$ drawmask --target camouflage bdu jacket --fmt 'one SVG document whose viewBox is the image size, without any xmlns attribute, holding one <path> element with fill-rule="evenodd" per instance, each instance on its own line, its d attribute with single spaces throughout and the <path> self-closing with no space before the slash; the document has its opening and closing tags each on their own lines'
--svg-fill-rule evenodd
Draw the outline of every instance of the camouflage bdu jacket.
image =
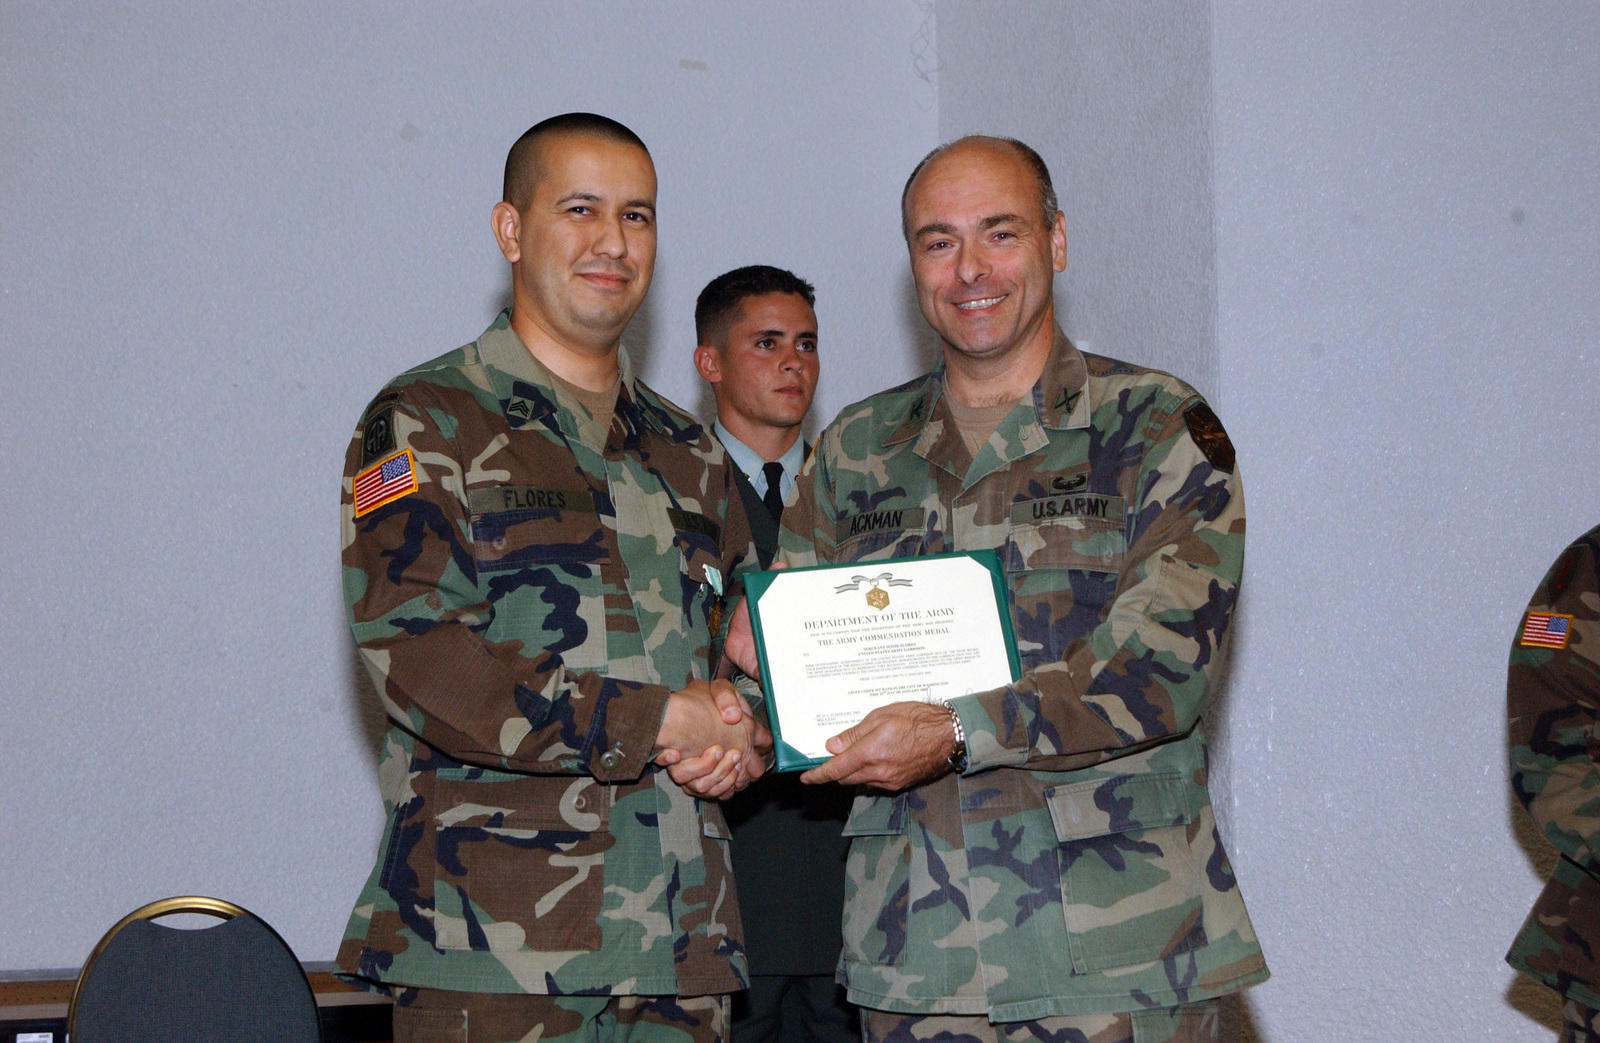
<svg viewBox="0 0 1600 1043">
<path fill-rule="evenodd" d="M 839 563 L 991 548 L 1002 555 L 1023 679 L 1011 687 L 952 699 L 969 741 L 969 768 L 893 796 L 867 792 L 852 807 L 841 979 L 854 1003 L 897 1012 L 982 1014 L 997 1022 L 1169 1006 L 1206 999 L 1265 979 L 1266 967 L 1213 821 L 1201 717 L 1220 667 L 1242 563 L 1245 518 L 1231 447 L 1214 416 L 1192 389 L 1164 374 L 1081 353 L 1061 333 L 1039 381 L 972 459 L 951 419 L 940 370 L 848 408 L 824 431 L 795 505 L 784 512 L 783 555 L 791 564 Z"/>
<path fill-rule="evenodd" d="M 615 423 L 604 429 L 523 346 L 504 312 L 478 340 L 399 376 L 370 404 L 348 451 L 343 494 L 343 583 L 353 635 L 391 721 L 377 769 L 389 824 L 337 956 L 343 972 L 369 980 L 472 992 L 697 994 L 743 988 L 746 968 L 721 808 L 695 800 L 649 763 L 668 695 L 707 673 L 708 621 L 725 580 L 753 549 L 725 451 L 698 423 L 635 379 L 625 353 Z"/>
<path fill-rule="evenodd" d="M 1600 1008 L 1600 764 L 1600 735 L 1600 530 L 1597 526 L 1570 545 L 1544 577 L 1529 604 L 1510 654 L 1507 690 L 1511 770 L 1515 792 L 1561 857 L 1506 957 L 1511 966 L 1589 1008 Z"/>
</svg>

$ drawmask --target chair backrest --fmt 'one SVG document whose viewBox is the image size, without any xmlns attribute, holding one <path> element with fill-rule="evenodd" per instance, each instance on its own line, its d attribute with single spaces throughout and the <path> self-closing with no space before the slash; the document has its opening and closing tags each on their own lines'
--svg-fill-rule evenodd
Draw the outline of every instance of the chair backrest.
<svg viewBox="0 0 1600 1043">
<path fill-rule="evenodd" d="M 265 922 L 232 903 L 195 896 L 162 900 L 134 911 L 108 931 L 91 954 L 75 984 L 68 1014 L 68 1037 L 71 1043 L 153 1043 L 169 1041 L 261 1041 L 267 1043 L 320 1043 L 320 1027 L 315 998 L 301 965 L 285 942 Z M 203 913 L 225 918 L 215 926 L 193 930 L 172 928 L 153 922 L 153 918 L 177 913 Z"/>
</svg>

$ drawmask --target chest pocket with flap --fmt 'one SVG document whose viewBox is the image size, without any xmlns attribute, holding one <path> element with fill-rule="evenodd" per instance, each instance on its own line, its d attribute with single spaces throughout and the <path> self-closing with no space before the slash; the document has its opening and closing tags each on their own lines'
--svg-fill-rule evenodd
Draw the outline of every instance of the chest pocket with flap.
<svg viewBox="0 0 1600 1043">
<path fill-rule="evenodd" d="M 1013 619 L 1024 669 L 1060 659 L 1069 644 L 1092 630 L 1101 621 L 1115 595 L 1118 580 L 1126 558 L 1126 507 L 1123 497 L 1081 494 L 1018 502 L 1011 507 L 1010 524 L 1002 554 L 1013 608 Z"/>
<path fill-rule="evenodd" d="M 531 652 L 547 650 L 561 656 L 570 669 L 597 669 L 606 665 L 602 567 L 611 560 L 606 533 L 589 490 L 502 486 L 469 490 L 472 554 L 478 574 L 478 585 L 495 614 L 485 637 L 492 641 L 521 641 Z"/>
</svg>

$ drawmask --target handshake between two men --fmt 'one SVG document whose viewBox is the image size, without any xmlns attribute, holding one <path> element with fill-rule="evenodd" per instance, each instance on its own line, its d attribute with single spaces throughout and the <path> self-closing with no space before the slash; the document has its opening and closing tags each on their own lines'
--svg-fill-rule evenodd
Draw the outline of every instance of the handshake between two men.
<svg viewBox="0 0 1600 1043">
<path fill-rule="evenodd" d="M 762 777 L 772 746 L 772 733 L 730 681 L 720 678 L 709 682 L 695 681 L 670 697 L 657 741 L 656 763 L 667 768 L 670 779 L 702 799 L 725 799 Z M 827 740 L 830 760 L 800 775 L 807 784 L 834 782 L 896 792 L 951 771 L 951 757 L 958 744 L 948 711 L 940 705 L 908 700 L 874 708 L 856 725 Z M 759 681 L 760 669 L 747 607 L 743 600 L 735 608 L 724 650 L 724 660 Z"/>
</svg>

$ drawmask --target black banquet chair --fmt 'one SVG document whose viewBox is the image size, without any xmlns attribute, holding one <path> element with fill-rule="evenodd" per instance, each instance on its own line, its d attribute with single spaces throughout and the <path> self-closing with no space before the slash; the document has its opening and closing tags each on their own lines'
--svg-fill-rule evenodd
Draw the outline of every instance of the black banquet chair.
<svg viewBox="0 0 1600 1043">
<path fill-rule="evenodd" d="M 237 905 L 217 899 L 191 896 L 163 899 L 134 910 L 111 928 L 94 948 L 75 982 L 68 1011 L 68 1038 L 74 1043 L 163 1043 L 170 1041 L 261 1041 L 265 1043 L 320 1043 L 321 1035 L 315 997 L 302 967 L 282 938 L 262 920 Z M 191 930 L 155 924 L 155 918 L 181 913 L 207 914 L 222 919 L 217 925 Z"/>
</svg>

